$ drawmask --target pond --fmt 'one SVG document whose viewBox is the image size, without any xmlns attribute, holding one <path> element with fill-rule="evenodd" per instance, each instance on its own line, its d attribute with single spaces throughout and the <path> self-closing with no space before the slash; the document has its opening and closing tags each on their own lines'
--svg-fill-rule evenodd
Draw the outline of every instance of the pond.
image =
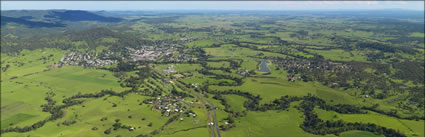
<svg viewBox="0 0 425 137">
<path fill-rule="evenodd" d="M 267 60 L 262 59 L 261 61 L 260 59 L 261 62 L 259 70 L 261 72 L 270 72 L 270 70 L 268 66 L 269 61 Z"/>
</svg>

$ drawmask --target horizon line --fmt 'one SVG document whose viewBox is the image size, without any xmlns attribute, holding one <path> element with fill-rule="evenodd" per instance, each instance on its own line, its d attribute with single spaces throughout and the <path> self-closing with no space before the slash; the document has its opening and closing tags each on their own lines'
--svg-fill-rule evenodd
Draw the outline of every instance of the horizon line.
<svg viewBox="0 0 425 137">
<path fill-rule="evenodd" d="M 145 9 L 147 10 L 139 9 L 117 10 L 110 10 L 106 9 L 98 10 L 94 10 L 74 9 L 9 9 L 3 10 L 5 9 L 1 9 L 1 11 L 10 11 L 29 10 L 39 11 L 52 10 L 63 10 L 86 11 L 375 11 L 394 10 L 414 11 L 424 11 L 424 9 L 416 9 L 396 8 L 388 8 L 386 9 L 299 9 L 301 10 L 293 9 Z"/>
</svg>

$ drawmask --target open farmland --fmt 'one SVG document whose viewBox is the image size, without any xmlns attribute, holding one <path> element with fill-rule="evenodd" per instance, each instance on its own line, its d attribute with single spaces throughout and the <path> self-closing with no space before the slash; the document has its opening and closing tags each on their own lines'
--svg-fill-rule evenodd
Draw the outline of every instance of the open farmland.
<svg viewBox="0 0 425 137">
<path fill-rule="evenodd" d="M 380 11 L 348 11 L 342 12 L 328 11 L 324 12 L 304 11 L 283 12 L 219 11 L 97 11 L 63 10 L 38 10 L 29 12 L 18 10 L 2 11 L 1 49 L 1 136 L 8 137 L 165 137 L 320 137 L 424 137 L 424 39 L 424 27 L 423 13 L 402 11 L 393 15 Z"/>
</svg>

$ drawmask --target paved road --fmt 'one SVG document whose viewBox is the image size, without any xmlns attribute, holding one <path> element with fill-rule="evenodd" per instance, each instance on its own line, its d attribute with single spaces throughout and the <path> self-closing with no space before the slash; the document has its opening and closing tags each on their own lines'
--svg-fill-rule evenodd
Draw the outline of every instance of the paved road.
<svg viewBox="0 0 425 137">
<path fill-rule="evenodd" d="M 212 118 L 213 116 L 213 122 L 215 126 L 215 131 L 214 128 L 211 126 L 210 126 L 212 133 L 214 137 L 217 135 L 219 137 L 221 137 L 219 129 L 218 124 L 216 117 L 216 113 L 215 111 L 216 109 L 214 105 L 207 99 L 201 94 L 192 90 L 193 93 L 198 94 L 196 95 L 198 98 L 204 105 L 204 106 L 208 105 L 203 101 L 206 101 L 211 108 L 213 113 Z M 208 122 L 209 123 L 211 121 L 210 112 L 207 108 Z M 178 83 L 177 82 L 181 84 L 186 88 L 184 85 L 186 84 L 180 82 L 180 81 L 173 80 L 174 83 Z M 165 77 L 163 75 L 155 70 L 153 71 L 155 72 L 161 76 L 161 77 Z"/>
<path fill-rule="evenodd" d="M 215 110 L 216 110 L 215 106 L 208 100 L 207 101 L 210 105 L 212 109 L 213 113 L 214 123 L 217 133 L 218 137 L 221 137 L 219 130 L 218 123 L 216 118 L 216 114 Z"/>
<path fill-rule="evenodd" d="M 196 94 L 195 96 L 199 99 L 204 106 L 210 106 L 212 110 L 212 114 L 213 120 L 211 120 L 210 113 L 210 112 L 207 108 L 208 122 L 208 123 L 212 121 L 213 121 L 213 122 L 215 126 L 215 130 L 214 131 L 214 127 L 210 126 L 209 126 L 211 129 L 212 133 L 214 137 L 216 136 L 221 137 L 216 116 L 216 112 L 215 111 L 216 109 L 214 105 L 207 99 L 201 94 L 192 90 L 192 92 Z M 185 84 L 178 81 L 173 81 L 176 82 L 177 82 L 183 85 Z M 206 102 L 208 103 L 205 103 Z"/>
<path fill-rule="evenodd" d="M 205 100 L 200 98 L 203 98 L 201 94 L 200 96 L 200 94 L 196 92 L 194 93 L 198 94 L 198 98 L 202 103 L 205 107 L 207 104 L 203 101 Z M 206 108 L 208 119 L 208 124 L 212 121 L 210 115 L 211 117 L 210 112 L 208 109 L 209 108 Z M 214 137 L 216 137 L 216 133 L 213 127 L 211 126 L 209 126 L 211 130 Z"/>
<path fill-rule="evenodd" d="M 212 115 L 213 113 L 213 119 L 214 119 L 213 123 L 214 123 L 217 134 L 218 137 L 221 137 L 219 130 L 218 123 L 216 118 L 216 114 L 215 110 L 216 110 L 215 106 L 207 99 L 199 93 L 198 92 L 194 92 L 204 100 L 206 100 L 208 104 L 211 108 L 213 112 Z"/>
</svg>

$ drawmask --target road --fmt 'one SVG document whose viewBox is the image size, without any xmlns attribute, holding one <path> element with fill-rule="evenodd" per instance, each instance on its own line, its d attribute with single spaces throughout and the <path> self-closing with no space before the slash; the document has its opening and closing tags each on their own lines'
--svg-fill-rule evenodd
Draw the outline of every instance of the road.
<svg viewBox="0 0 425 137">
<path fill-rule="evenodd" d="M 212 121 L 214 123 L 214 127 L 212 126 L 208 126 L 210 127 L 214 137 L 221 137 L 220 131 L 219 129 L 215 111 L 216 109 L 214 105 L 207 99 L 201 94 L 197 92 L 195 92 L 192 88 L 190 93 L 195 93 L 195 97 L 197 97 L 201 102 L 204 106 L 210 106 L 210 107 L 212 111 L 212 115 L 210 115 L 210 111 L 207 107 L 208 123 L 210 123 Z M 178 82 L 178 83 L 183 85 L 184 87 L 184 83 L 182 83 L 179 81 L 174 81 L 175 83 Z M 211 121 L 211 116 L 214 119 L 212 120 Z M 215 130 L 214 128 L 215 126 Z"/>
<path fill-rule="evenodd" d="M 198 92 L 194 92 L 204 100 L 206 100 L 208 104 L 211 108 L 213 113 L 212 112 L 213 116 L 212 114 L 214 120 L 213 122 L 215 126 L 217 134 L 218 137 L 221 137 L 219 130 L 218 123 L 216 118 L 216 114 L 215 110 L 216 110 L 215 106 L 207 99 L 199 93 Z"/>
<path fill-rule="evenodd" d="M 190 91 L 189 93 L 194 93 L 196 94 L 195 96 L 200 100 L 202 104 L 206 107 L 207 105 L 210 106 L 210 107 L 212 111 L 212 116 L 210 113 L 210 111 L 207 107 L 206 109 L 208 117 L 208 123 L 213 122 L 215 126 L 213 127 L 214 126 L 209 126 L 212 132 L 211 132 L 213 137 L 221 137 L 216 116 L 216 112 L 215 111 L 216 109 L 214 105 L 207 99 L 201 94 L 197 92 L 194 91 L 194 89 L 190 89 Z M 173 82 L 177 84 L 181 84 L 184 88 L 186 88 L 184 83 L 181 82 L 176 80 L 172 80 Z M 154 71 L 162 77 L 165 77 L 162 74 L 154 70 Z M 213 119 L 214 120 L 211 120 L 211 116 Z M 185 89 L 188 90 L 189 90 L 189 89 Z M 208 103 L 205 103 L 206 102 Z M 215 127 L 215 130 L 214 128 Z"/>
<path fill-rule="evenodd" d="M 216 114 L 215 110 L 216 110 L 215 106 L 208 100 L 207 101 L 210 105 L 212 109 L 213 113 L 214 123 L 217 133 L 217 136 L 220 137 L 221 137 L 219 130 L 218 123 L 216 118 Z"/>
</svg>

